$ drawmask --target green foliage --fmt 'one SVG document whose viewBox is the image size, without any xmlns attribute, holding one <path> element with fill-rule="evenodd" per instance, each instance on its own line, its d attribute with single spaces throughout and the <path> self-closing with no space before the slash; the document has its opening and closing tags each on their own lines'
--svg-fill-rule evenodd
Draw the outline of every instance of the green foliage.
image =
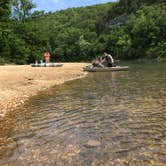
<svg viewBox="0 0 166 166">
<path fill-rule="evenodd" d="M 47 49 L 51 54 L 51 61 L 89 61 L 100 55 L 105 51 L 112 53 L 115 58 L 129 59 L 152 58 L 163 59 L 166 55 L 166 5 L 163 0 L 121 0 L 115 3 L 109 3 L 85 7 L 71 8 L 53 13 L 46 13 L 43 11 L 35 11 L 31 14 L 31 10 L 35 7 L 31 0 L 12 0 L 13 4 L 12 9 L 12 18 L 9 19 L 10 9 L 10 1 L 1 0 L 0 5 L 0 63 L 6 63 L 4 62 L 22 64 L 30 63 L 44 58 L 43 54 Z"/>
<path fill-rule="evenodd" d="M 139 58 L 154 58 L 166 56 L 166 52 L 165 45 L 166 35 L 165 31 L 166 27 L 166 15 L 165 11 L 166 7 L 163 5 L 155 5 L 151 6 L 144 6 L 134 14 L 130 16 L 130 18 L 125 25 L 121 27 L 116 29 L 110 36 L 110 41 L 107 43 L 111 50 L 114 50 L 118 55 L 119 56 L 123 58 L 128 58 L 132 59 Z M 115 51 L 117 50 L 118 52 Z"/>
<path fill-rule="evenodd" d="M 1 57 L 0 58 L 0 65 L 4 65 L 5 63 L 5 59 Z"/>
<path fill-rule="evenodd" d="M 100 22 L 104 16 L 112 5 L 112 3 L 107 4 L 92 6 L 85 8 L 79 7 L 81 8 L 73 8 L 65 10 L 60 11 L 52 14 L 47 14 L 34 18 L 28 21 L 33 26 L 34 22 L 36 27 L 41 30 L 42 34 L 48 38 L 47 44 L 46 45 L 46 49 L 50 51 L 52 56 L 51 55 L 52 60 L 61 61 L 88 61 L 96 56 L 96 50 L 102 51 L 96 49 L 96 45 L 98 40 L 98 38 L 96 30 L 97 26 L 99 20 Z"/>
<path fill-rule="evenodd" d="M 162 42 L 158 42 L 157 45 L 153 46 L 153 45 L 148 49 L 146 53 L 148 57 L 155 58 L 159 59 L 166 58 L 166 42 L 164 41 L 160 41 Z"/>
<path fill-rule="evenodd" d="M 10 0 L 1 0 L 0 3 L 0 21 L 5 21 L 9 18 L 10 12 Z"/>
<path fill-rule="evenodd" d="M 31 10 L 37 6 L 31 1 L 33 0 L 12 0 L 13 12 L 12 14 L 13 18 L 14 18 L 19 21 L 24 22 L 25 22 L 26 18 L 28 18 L 31 14 Z"/>
</svg>

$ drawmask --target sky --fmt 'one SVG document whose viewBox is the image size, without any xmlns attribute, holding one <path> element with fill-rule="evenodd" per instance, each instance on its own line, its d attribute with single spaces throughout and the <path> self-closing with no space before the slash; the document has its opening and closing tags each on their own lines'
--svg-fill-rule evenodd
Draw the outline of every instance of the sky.
<svg viewBox="0 0 166 166">
<path fill-rule="evenodd" d="M 87 6 L 95 4 L 105 3 L 110 2 L 117 1 L 115 0 L 33 0 L 33 1 L 37 6 L 38 7 L 34 10 L 45 10 L 46 12 L 51 11 L 53 12 L 59 10 L 68 8 L 73 7 Z"/>
</svg>

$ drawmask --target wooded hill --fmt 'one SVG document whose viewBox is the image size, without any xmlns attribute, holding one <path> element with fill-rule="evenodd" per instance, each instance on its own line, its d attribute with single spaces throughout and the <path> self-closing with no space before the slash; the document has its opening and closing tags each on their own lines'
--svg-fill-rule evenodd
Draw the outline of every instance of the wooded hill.
<svg viewBox="0 0 166 166">
<path fill-rule="evenodd" d="M 109 52 L 115 57 L 119 59 L 138 59 L 142 58 L 159 59 L 166 58 L 166 7 L 165 0 L 121 0 L 115 3 L 109 3 L 85 7 L 73 8 L 52 13 L 46 13 L 42 11 L 36 11 L 32 13 L 25 9 L 22 16 L 18 15 L 18 13 L 22 13 L 17 9 L 9 18 L 9 14 L 11 10 L 10 0 L 8 4 L 2 2 L 7 0 L 2 0 L 0 10 L 0 63 L 11 63 L 24 64 L 33 62 L 37 59 L 43 59 L 43 55 L 46 50 L 50 51 L 52 60 L 59 61 L 89 61 L 100 55 L 105 51 Z M 16 2 L 21 3 L 21 0 Z M 28 0 L 22 0 L 28 2 Z"/>
</svg>

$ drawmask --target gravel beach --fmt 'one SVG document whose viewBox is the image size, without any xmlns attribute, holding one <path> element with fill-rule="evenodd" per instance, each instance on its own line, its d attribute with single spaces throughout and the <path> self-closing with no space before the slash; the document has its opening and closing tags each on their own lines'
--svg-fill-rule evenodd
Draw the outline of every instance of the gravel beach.
<svg viewBox="0 0 166 166">
<path fill-rule="evenodd" d="M 52 86 L 63 83 L 70 80 L 85 76 L 86 74 L 87 73 L 83 72 L 83 67 L 87 65 L 86 63 L 64 63 L 63 67 L 32 67 L 29 65 L 10 65 L 0 66 L 0 116 L 4 116 L 7 111 L 14 110 L 18 105 L 22 104 L 32 96 L 36 95 L 39 92 L 46 89 L 51 87 Z"/>
</svg>

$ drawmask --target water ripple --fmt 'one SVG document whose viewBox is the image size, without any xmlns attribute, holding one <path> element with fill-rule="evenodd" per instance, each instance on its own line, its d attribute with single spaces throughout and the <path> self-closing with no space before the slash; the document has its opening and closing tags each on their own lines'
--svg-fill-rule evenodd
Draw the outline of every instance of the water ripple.
<svg viewBox="0 0 166 166">
<path fill-rule="evenodd" d="M 46 95 L 44 94 L 33 99 L 23 110 L 19 110 L 7 117 L 2 123 L 2 133 L 0 133 L 0 164 L 17 165 L 88 165 L 151 165 L 157 165 L 161 166 L 166 164 L 166 111 L 166 98 L 165 73 L 163 72 L 161 77 L 160 70 L 151 71 L 140 68 L 135 72 L 97 73 L 89 74 L 87 78 L 66 83 L 66 84 L 57 86 L 51 90 L 50 94 Z"/>
</svg>

